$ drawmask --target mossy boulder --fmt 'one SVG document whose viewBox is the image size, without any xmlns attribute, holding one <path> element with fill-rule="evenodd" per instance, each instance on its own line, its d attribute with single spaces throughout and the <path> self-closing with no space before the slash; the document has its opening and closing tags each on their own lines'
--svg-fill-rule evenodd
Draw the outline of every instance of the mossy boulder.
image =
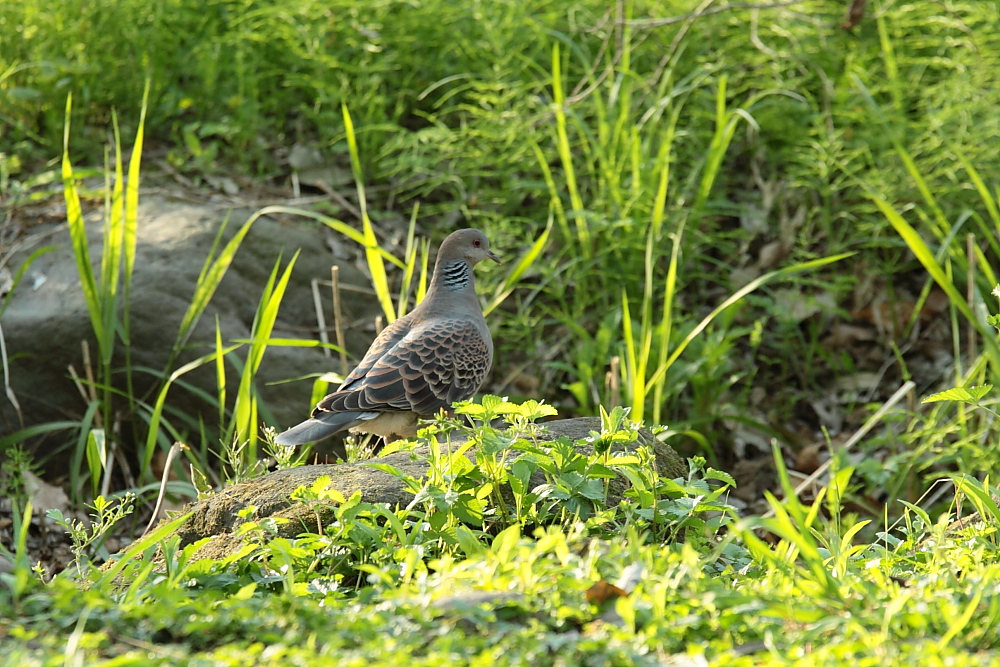
<svg viewBox="0 0 1000 667">
<path fill-rule="evenodd" d="M 329 476 L 332 487 L 348 498 L 359 490 L 365 503 L 388 503 L 391 507 L 408 505 L 414 497 L 401 479 L 362 462 L 304 466 L 277 471 L 249 481 L 233 485 L 184 509 L 193 513 L 176 532 L 184 546 L 207 537 L 213 538 L 199 549 L 198 557 L 223 558 L 239 549 L 243 543 L 237 529 L 246 521 L 260 521 L 269 517 L 289 519 L 278 525 L 279 535 L 293 537 L 301 533 L 318 530 L 317 520 L 324 523 L 330 519 L 332 510 L 316 512 L 314 508 L 290 500 L 291 494 L 299 487 L 312 485 L 319 477 Z M 673 478 L 686 475 L 687 464 L 671 447 L 656 440 L 650 432 L 642 429 L 637 442 L 625 447 L 625 451 L 644 443 L 653 447 L 657 472 L 662 476 Z M 596 418 L 576 418 L 546 422 L 539 437 L 539 441 L 552 441 L 564 436 L 575 441 L 585 441 L 592 431 L 600 431 L 600 420 Z M 376 460 L 420 479 L 427 474 L 427 447 L 422 447 L 413 452 L 395 452 Z M 616 504 L 628 486 L 623 477 L 609 480 L 609 504 Z M 468 439 L 465 433 L 453 433 L 452 444 L 458 447 Z M 592 444 L 580 443 L 577 450 L 584 454 L 594 453 Z M 255 508 L 251 517 L 238 517 L 239 512 L 251 506 Z M 530 481 L 534 485 L 545 482 L 540 472 Z M 474 460 L 475 454 L 471 451 L 466 454 Z"/>
</svg>

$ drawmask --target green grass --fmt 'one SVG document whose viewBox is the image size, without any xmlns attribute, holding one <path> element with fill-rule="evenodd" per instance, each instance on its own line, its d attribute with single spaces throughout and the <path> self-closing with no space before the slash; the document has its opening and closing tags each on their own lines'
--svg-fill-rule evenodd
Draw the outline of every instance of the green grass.
<svg viewBox="0 0 1000 667">
<path fill-rule="evenodd" d="M 231 171 L 248 183 L 285 186 L 291 145 L 317 147 L 353 177 L 358 221 L 338 210 L 271 207 L 258 212 L 299 214 L 361 244 L 386 321 L 404 312 L 425 281 L 429 247 L 417 228 L 438 239 L 459 219 L 486 229 L 511 268 L 482 275 L 501 376 L 521 370 L 538 382 L 535 392 L 569 413 L 595 413 L 620 400 L 648 422 L 670 424 L 662 437 L 724 459 L 732 455 L 734 423 L 777 439 L 776 464 L 802 442 L 786 429 L 802 406 L 858 372 L 884 372 L 884 385 L 916 379 L 919 390 L 851 451 L 836 458 L 827 485 L 810 504 L 771 497 L 772 518 L 736 521 L 730 509 L 700 505 L 717 490 L 700 477 L 663 481 L 618 460 L 633 489 L 625 506 L 598 508 L 609 461 L 568 459 L 556 449 L 532 454 L 561 496 L 536 493 L 486 444 L 475 466 L 451 470 L 451 453 L 435 450 L 435 473 L 410 484 L 423 500 L 409 509 L 371 507 L 309 489 L 303 500 L 337 505 L 342 520 L 324 534 L 275 539 L 262 524 L 249 532 L 250 550 L 229 562 L 196 562 L 189 551 L 167 543 L 167 570 L 155 573 L 144 544 L 118 565 L 135 578 L 124 591 L 85 567 L 83 585 L 63 575 L 44 585 L 27 572 L 22 531 L 11 546 L 16 567 L 0 587 L 0 655 L 12 664 L 115 660 L 113 664 L 259 661 L 452 664 L 458 655 L 501 664 L 660 664 L 676 654 L 702 655 L 709 664 L 978 664 L 998 661 L 997 549 L 995 392 L 968 388 L 997 384 L 995 268 L 1000 258 L 1000 159 L 996 153 L 1000 6 L 996 1 L 869 2 L 867 17 L 851 32 L 839 30 L 844 4 L 815 0 L 767 10 L 732 9 L 657 27 L 649 19 L 692 12 L 697 3 L 669 1 L 396 2 L 79 2 L 48 4 L 28 0 L 0 5 L 0 193 L 17 211 L 45 199 L 61 177 L 98 350 L 97 398 L 80 421 L 33 425 L 0 437 L 0 450 L 63 429 L 75 457 L 71 490 L 80 502 L 98 494 L 113 407 L 128 406 L 145 469 L 156 449 L 193 437 L 189 460 L 208 478 L 256 475 L 258 426 L 267 407 L 257 405 L 252 376 L 270 338 L 290 258 L 277 258 L 257 310 L 253 340 L 231 341 L 219 330 L 215 348 L 185 367 L 156 369 L 162 380 L 154 398 L 114 392 L 110 352 L 128 348 L 127 311 L 139 150 L 125 180 L 120 136 L 157 147 L 171 166 L 196 182 Z M 881 303 L 908 308 L 895 333 L 878 332 L 883 367 L 829 343 L 829 322 Z M 108 240 L 97 270 L 86 255 L 75 185 L 86 164 L 100 165 L 109 127 L 116 147 L 105 162 Z M 221 381 L 208 406 L 219 413 L 220 432 L 207 434 L 194 417 L 171 411 L 170 392 L 187 371 L 214 364 Z M 176 341 L 180 349 L 253 221 L 227 247 L 213 248 Z M 639 567 L 639 586 L 603 609 L 585 598 L 588 587 Z M 517 594 L 465 610 L 430 603 L 469 590 Z M 394 258 L 379 245 L 377 230 L 409 220 L 405 255 Z M 948 358 L 930 371 L 915 350 L 928 327 L 944 325 L 930 342 Z M 918 319 L 934 288 L 947 295 L 947 310 L 932 323 Z M 843 411 L 869 415 L 879 407 L 879 394 L 860 395 Z M 981 520 L 953 532 L 946 525 L 972 504 Z M 963 388 L 947 402 L 918 401 L 950 385 Z M 241 368 L 240 387 L 225 387 L 225 362 Z M 789 316 L 790 301 L 819 309 L 805 320 Z M 503 482 L 519 489 L 512 508 L 494 490 Z M 211 452 L 229 451 L 221 472 Z"/>
<path fill-rule="evenodd" d="M 622 16 L 597 2 L 498 2 L 476 7 L 437 2 L 356 4 L 313 2 L 152 6 L 132 0 L 121 4 L 72 3 L 50 12 L 31 2 L 4 6 L 0 25 L 23 26 L 7 32 L 0 83 L 9 93 L 0 112 L 9 125 L 0 150 L 15 167 L 49 155 L 58 144 L 66 88 L 77 90 L 76 126 L 105 126 L 114 107 L 134 123 L 144 82 L 151 81 L 148 131 L 171 146 L 169 161 L 193 178 L 236 166 L 267 180 L 288 176 L 282 157 L 294 142 L 319 147 L 354 173 L 367 247 L 372 248 L 371 224 L 418 210 L 418 222 L 434 228 L 452 210 L 490 231 L 498 248 L 532 244 L 552 217 L 553 237 L 521 287 L 495 315 L 503 356 L 534 366 L 538 330 L 552 340 L 568 329 L 575 341 L 538 373 L 542 392 L 588 414 L 610 399 L 603 382 L 612 356 L 628 356 L 619 285 L 625 288 L 641 349 L 649 339 L 649 380 L 706 312 L 743 286 L 729 274 L 756 270 L 753 247 L 781 238 L 789 264 L 860 250 L 851 266 L 878 264 L 894 275 L 914 270 L 872 195 L 900 211 L 933 193 L 923 225 L 941 241 L 959 220 L 978 225 L 980 242 L 995 256 L 995 211 L 983 207 L 1000 167 L 985 138 L 995 129 L 995 93 L 987 81 L 1000 60 L 993 23 L 996 3 L 958 2 L 944 8 L 919 2 L 876 4 L 853 34 L 838 29 L 841 7 L 817 1 L 761 13 L 733 10 L 667 26 L 649 27 L 648 17 L 676 15 L 694 3 L 624 2 Z M 706 333 L 724 347 L 746 348 L 750 320 L 767 326 L 760 354 L 778 359 L 777 373 L 793 375 L 803 392 L 817 389 L 814 377 L 851 370 L 784 323 L 767 296 L 713 323 Z M 655 420 L 703 429 L 721 416 L 708 406 L 723 404 L 738 368 L 722 363 L 689 372 L 675 364 L 649 391 L 630 381 L 632 407 Z M 792 279 L 808 293 L 827 291 L 844 303 L 853 287 L 847 267 Z M 369 259 L 386 318 L 394 313 L 374 254 Z M 136 48 L 145 56 L 115 77 L 102 76 Z M 97 156 L 97 143 L 76 132 L 81 154 Z M 751 233 L 737 223 L 756 215 L 764 225 Z M 680 362 L 698 365 L 697 346 Z M 805 358 L 809 374 L 787 360 Z M 797 218 L 796 227 L 782 227 L 781 217 Z M 709 385 L 720 391 L 690 400 Z M 993 287 L 984 273 L 979 291 Z"/>
</svg>

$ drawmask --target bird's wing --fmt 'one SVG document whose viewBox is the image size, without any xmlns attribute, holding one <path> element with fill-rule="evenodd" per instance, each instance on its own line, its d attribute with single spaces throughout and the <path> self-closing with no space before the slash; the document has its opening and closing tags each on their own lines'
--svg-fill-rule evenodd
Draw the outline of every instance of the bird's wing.
<svg viewBox="0 0 1000 667">
<path fill-rule="evenodd" d="M 361 361 L 344 380 L 338 391 L 352 389 L 359 379 L 363 378 L 382 357 L 388 351 L 398 343 L 411 331 L 413 319 L 412 313 L 394 321 L 382 330 L 371 345 Z"/>
<path fill-rule="evenodd" d="M 484 381 L 492 362 L 491 347 L 473 322 L 462 319 L 439 319 L 413 329 L 380 357 L 363 376 L 354 381 L 347 390 L 341 390 L 326 397 L 318 404 L 314 413 L 376 410 L 381 411 L 404 410 L 427 416 L 456 401 L 470 399 Z"/>
</svg>

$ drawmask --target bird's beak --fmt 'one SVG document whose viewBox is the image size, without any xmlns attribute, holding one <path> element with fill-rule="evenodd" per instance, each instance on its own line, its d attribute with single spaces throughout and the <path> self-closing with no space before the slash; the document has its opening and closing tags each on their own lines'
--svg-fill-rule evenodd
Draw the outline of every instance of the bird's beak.
<svg viewBox="0 0 1000 667">
<path fill-rule="evenodd" d="M 498 264 L 502 264 L 502 261 L 499 256 L 497 256 L 494 252 L 490 251 L 488 251 L 488 258 Z"/>
</svg>

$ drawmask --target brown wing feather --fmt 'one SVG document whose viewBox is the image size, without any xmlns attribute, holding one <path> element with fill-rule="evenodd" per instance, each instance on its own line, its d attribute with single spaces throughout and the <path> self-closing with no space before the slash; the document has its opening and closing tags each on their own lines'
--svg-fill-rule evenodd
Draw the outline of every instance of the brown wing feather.
<svg viewBox="0 0 1000 667">
<path fill-rule="evenodd" d="M 381 411 L 404 410 L 427 416 L 456 401 L 470 399 L 483 383 L 491 365 L 492 357 L 490 346 L 472 322 L 456 319 L 440 319 L 427 326 L 412 330 L 381 355 L 363 376 L 358 377 L 343 389 L 326 397 L 317 405 L 316 412 L 335 411 Z"/>
<path fill-rule="evenodd" d="M 369 371 L 382 357 L 385 353 L 393 347 L 410 332 L 414 313 L 412 312 L 407 315 L 394 321 L 382 330 L 371 345 L 361 361 L 344 380 L 338 391 L 351 388 L 352 383 L 365 376 Z"/>
</svg>

